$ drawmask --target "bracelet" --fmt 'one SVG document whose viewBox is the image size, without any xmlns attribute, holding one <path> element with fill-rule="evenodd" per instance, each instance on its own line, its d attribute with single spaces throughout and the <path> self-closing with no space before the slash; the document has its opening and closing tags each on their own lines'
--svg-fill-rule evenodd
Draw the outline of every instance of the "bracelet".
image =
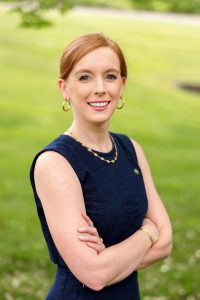
<svg viewBox="0 0 200 300">
<path fill-rule="evenodd" d="M 153 238 L 153 237 L 149 231 L 149 230 L 142 226 L 140 229 L 142 231 L 148 236 L 151 242 L 151 247 L 152 249 L 153 245 L 155 242 Z"/>
</svg>

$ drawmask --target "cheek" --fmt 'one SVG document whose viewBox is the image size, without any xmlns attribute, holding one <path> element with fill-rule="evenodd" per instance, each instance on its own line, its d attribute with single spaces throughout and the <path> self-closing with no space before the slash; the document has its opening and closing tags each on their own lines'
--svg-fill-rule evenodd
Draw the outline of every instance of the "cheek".
<svg viewBox="0 0 200 300">
<path fill-rule="evenodd" d="M 72 92 L 71 94 L 74 99 L 80 100 L 85 98 L 89 95 L 90 91 L 90 90 L 87 84 L 83 84 L 81 85 L 74 85 L 73 89 L 72 87 Z"/>
<path fill-rule="evenodd" d="M 121 94 L 121 88 L 118 86 L 113 86 L 111 90 L 110 88 L 110 93 L 113 99 L 118 100 L 120 98 Z"/>
<path fill-rule="evenodd" d="M 121 81 L 119 80 L 118 80 L 114 82 L 109 84 L 109 86 L 107 86 L 107 87 L 109 91 L 112 95 L 114 98 L 119 99 L 121 95 L 123 89 L 123 85 Z"/>
</svg>

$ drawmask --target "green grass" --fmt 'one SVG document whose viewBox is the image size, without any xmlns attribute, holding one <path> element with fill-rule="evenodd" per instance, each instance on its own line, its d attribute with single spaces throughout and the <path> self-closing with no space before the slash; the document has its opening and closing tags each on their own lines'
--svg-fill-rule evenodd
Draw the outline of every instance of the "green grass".
<svg viewBox="0 0 200 300">
<path fill-rule="evenodd" d="M 199 282 L 200 246 L 199 242 L 200 226 L 199 218 L 200 206 L 199 196 L 200 192 L 200 157 L 199 153 L 200 145 L 199 133 L 200 129 L 200 96 L 177 90 L 176 85 L 177 81 L 198 81 L 200 65 L 200 27 L 138 21 L 123 18 L 92 16 L 80 16 L 69 13 L 61 17 L 54 12 L 48 14 L 55 24 L 52 28 L 39 30 L 27 30 L 18 27 L 19 15 L 0 12 L 1 25 L 0 30 L 0 68 L 1 72 L 0 83 L 1 88 L 0 101 L 0 132 L 1 136 L 0 161 L 1 165 L 0 190 L 1 207 L 0 212 L 0 234 L 1 238 L 0 249 L 0 300 L 30 300 L 43 299 L 52 283 L 55 271 L 54 266 L 49 262 L 48 253 L 42 235 L 29 182 L 29 168 L 34 154 L 54 138 L 67 129 L 72 119 L 71 113 L 64 113 L 61 109 L 62 99 L 58 91 L 57 84 L 59 61 L 62 51 L 69 41 L 82 34 L 95 31 L 103 32 L 119 42 L 127 57 L 129 72 L 125 95 L 126 105 L 122 111 L 117 111 L 111 123 L 111 130 L 125 133 L 134 138 L 142 145 L 149 160 L 156 186 L 168 210 L 174 228 L 174 248 L 172 257 L 140 272 L 140 283 L 142 300 L 200 300 Z"/>
</svg>

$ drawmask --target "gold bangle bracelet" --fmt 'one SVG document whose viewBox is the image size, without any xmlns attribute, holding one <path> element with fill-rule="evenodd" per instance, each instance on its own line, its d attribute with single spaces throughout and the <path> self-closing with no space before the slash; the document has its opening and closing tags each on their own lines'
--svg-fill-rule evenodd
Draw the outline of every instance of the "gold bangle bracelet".
<svg viewBox="0 0 200 300">
<path fill-rule="evenodd" d="M 152 248 L 155 241 L 154 240 L 151 234 L 148 230 L 149 229 L 147 229 L 142 226 L 140 229 L 142 231 L 148 236 L 151 242 L 151 248 Z"/>
</svg>

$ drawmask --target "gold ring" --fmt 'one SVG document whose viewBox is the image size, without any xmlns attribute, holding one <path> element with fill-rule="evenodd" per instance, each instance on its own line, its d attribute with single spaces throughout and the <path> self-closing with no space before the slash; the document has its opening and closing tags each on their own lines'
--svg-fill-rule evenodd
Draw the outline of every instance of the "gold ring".
<svg viewBox="0 0 200 300">
<path fill-rule="evenodd" d="M 101 238 L 99 238 L 98 246 L 99 244 L 100 246 L 103 242 L 103 239 Z"/>
</svg>

